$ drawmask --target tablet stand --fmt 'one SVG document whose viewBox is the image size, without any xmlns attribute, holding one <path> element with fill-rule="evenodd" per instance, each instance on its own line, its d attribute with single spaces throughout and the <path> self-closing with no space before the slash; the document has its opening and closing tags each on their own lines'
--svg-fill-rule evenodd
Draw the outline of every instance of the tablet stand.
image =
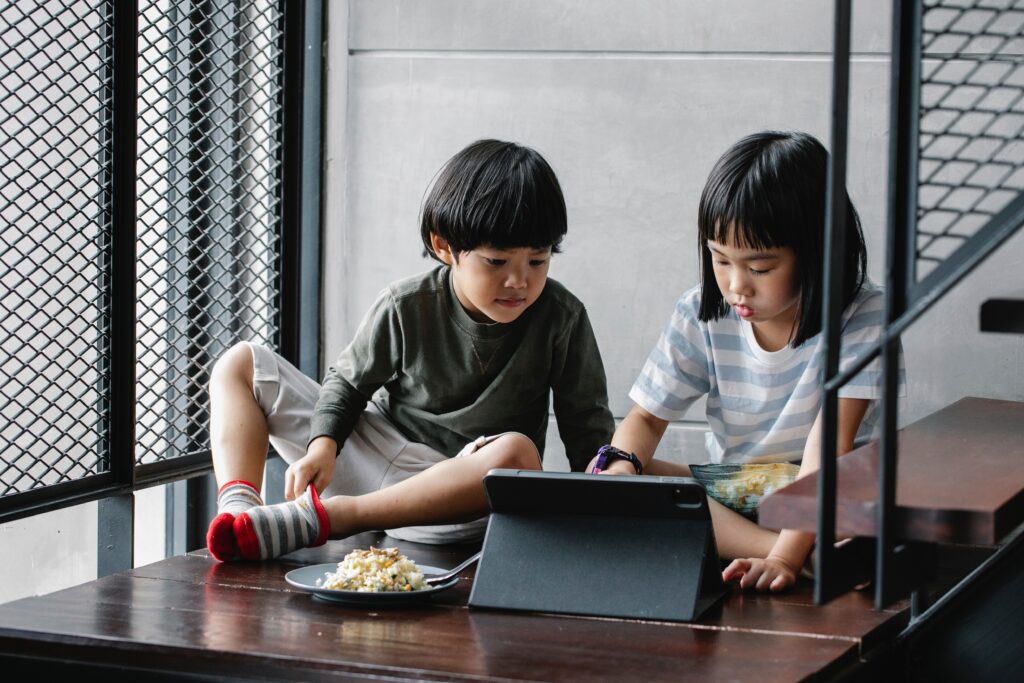
<svg viewBox="0 0 1024 683">
<path fill-rule="evenodd" d="M 690 478 L 624 477 L 494 470 L 484 480 L 492 511 L 469 602 L 470 606 L 610 617 L 688 621 L 696 619 L 725 593 L 704 489 Z"/>
</svg>

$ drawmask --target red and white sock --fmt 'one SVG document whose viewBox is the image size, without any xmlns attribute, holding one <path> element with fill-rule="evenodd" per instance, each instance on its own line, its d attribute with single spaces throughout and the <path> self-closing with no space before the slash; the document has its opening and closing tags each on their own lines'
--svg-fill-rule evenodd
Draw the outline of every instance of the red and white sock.
<svg viewBox="0 0 1024 683">
<path fill-rule="evenodd" d="M 233 529 L 233 524 L 237 515 L 264 503 L 259 492 L 251 482 L 240 480 L 234 480 L 226 483 L 219 490 L 217 499 L 218 513 L 210 523 L 207 535 L 207 548 L 217 560 L 224 561 L 238 558 L 238 548 Z"/>
<path fill-rule="evenodd" d="M 238 515 L 233 524 L 234 536 L 241 556 L 250 560 L 274 558 L 300 548 L 318 546 L 326 542 L 331 530 L 327 514 L 314 488 L 311 483 L 303 495 L 296 500 L 275 505 L 254 507 Z"/>
</svg>

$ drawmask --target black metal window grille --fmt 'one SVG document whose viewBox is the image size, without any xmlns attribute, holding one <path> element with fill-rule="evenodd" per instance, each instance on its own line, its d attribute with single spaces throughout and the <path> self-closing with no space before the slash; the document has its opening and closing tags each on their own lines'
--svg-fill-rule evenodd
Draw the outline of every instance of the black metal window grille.
<svg viewBox="0 0 1024 683">
<path fill-rule="evenodd" d="M 279 2 L 221 0 L 187 3 L 147 0 L 140 3 L 139 46 L 137 351 L 137 464 L 146 464 L 189 456 L 207 458 L 208 386 L 210 364 L 232 343 L 244 339 L 276 345 L 278 329 L 279 234 L 281 220 L 282 14 Z"/>
<path fill-rule="evenodd" d="M 0 6 L 0 220 L 0 522 L 99 498 L 118 510 L 118 550 L 131 545 L 130 491 L 142 486 L 180 479 L 209 470 L 206 385 L 212 361 L 238 339 L 270 343 L 311 375 L 317 372 L 319 256 L 319 94 L 322 6 L 315 0 L 65 0 L 45 3 L 6 3 Z"/>
<path fill-rule="evenodd" d="M 108 129 L 111 118 L 110 26 L 108 13 L 101 3 L 75 1 L 60 3 L 5 2 L 0 8 L 0 60 L 3 75 L 0 99 L 0 326 L 3 339 L 0 349 L 0 497 L 83 478 L 106 470 L 102 446 L 106 424 L 101 368 L 110 363 L 110 349 L 103 296 L 110 286 L 105 261 L 109 256 L 111 227 L 106 184 Z"/>
<path fill-rule="evenodd" d="M 916 253 L 917 279 L 923 279 L 1003 210 L 1024 188 L 1024 64 L 1024 3 L 1012 0 L 926 0 L 922 18 L 918 215 Z"/>
</svg>

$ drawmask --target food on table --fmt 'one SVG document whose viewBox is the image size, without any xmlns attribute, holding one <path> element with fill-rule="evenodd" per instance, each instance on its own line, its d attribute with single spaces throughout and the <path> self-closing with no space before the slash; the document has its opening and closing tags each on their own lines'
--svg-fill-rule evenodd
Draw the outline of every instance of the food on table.
<svg viewBox="0 0 1024 683">
<path fill-rule="evenodd" d="M 317 586 L 321 588 L 367 592 L 404 592 L 428 588 L 421 571 L 415 563 L 400 553 L 398 548 L 389 548 L 385 549 L 372 547 L 365 550 L 353 550 L 339 563 L 336 571 L 328 574 L 322 579 L 317 579 Z"/>
<path fill-rule="evenodd" d="M 724 505 L 749 518 L 756 520 L 758 508 L 762 499 L 777 490 L 786 486 L 794 481 L 799 471 L 799 466 L 791 463 L 764 463 L 760 464 L 718 464 L 690 465 L 692 476 L 703 484 L 708 495 Z"/>
</svg>

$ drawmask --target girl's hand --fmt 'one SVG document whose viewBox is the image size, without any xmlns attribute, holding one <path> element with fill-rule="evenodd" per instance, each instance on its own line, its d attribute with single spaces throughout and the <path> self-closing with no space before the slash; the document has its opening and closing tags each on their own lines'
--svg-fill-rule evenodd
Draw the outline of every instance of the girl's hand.
<svg viewBox="0 0 1024 683">
<path fill-rule="evenodd" d="M 604 469 L 599 472 L 599 474 L 620 474 L 635 475 L 636 471 L 634 467 L 630 462 L 623 460 L 615 460 Z M 585 470 L 586 473 L 594 473 L 593 469 L 598 457 L 596 454 L 588 464 Z"/>
<path fill-rule="evenodd" d="M 616 460 L 598 474 L 619 475 L 631 475 L 636 476 L 637 472 L 633 465 L 629 462 L 624 460 Z"/>
<path fill-rule="evenodd" d="M 724 582 L 737 581 L 740 589 L 746 589 L 753 586 L 756 590 L 778 592 L 792 587 L 795 583 L 797 572 L 787 560 L 775 555 L 771 555 L 763 559 L 759 558 L 737 559 L 731 562 L 723 572 L 722 577 Z"/>
<path fill-rule="evenodd" d="M 324 436 L 316 439 L 309 444 L 306 455 L 288 467 L 285 473 L 285 486 L 284 495 L 287 500 L 294 500 L 303 495 L 311 482 L 319 495 L 331 481 L 335 466 L 337 450 L 337 443 L 334 439 Z"/>
</svg>

